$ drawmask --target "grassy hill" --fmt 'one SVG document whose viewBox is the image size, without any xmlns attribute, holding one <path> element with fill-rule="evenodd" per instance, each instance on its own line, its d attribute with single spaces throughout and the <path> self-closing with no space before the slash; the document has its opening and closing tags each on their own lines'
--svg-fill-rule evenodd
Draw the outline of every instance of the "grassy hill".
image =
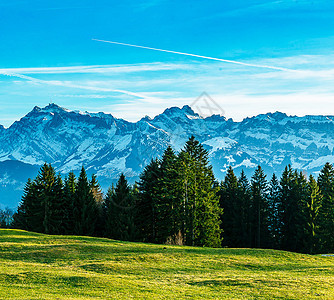
<svg viewBox="0 0 334 300">
<path fill-rule="evenodd" d="M 98 238 L 67 236 L 51 236 L 16 230 L 0 230 L 0 299 L 87 299 L 91 298 L 104 299 L 168 299 L 175 298 L 203 299 L 334 299 L 334 257 L 312 256 L 272 250 L 238 249 L 210 249 L 122 242 Z"/>
</svg>

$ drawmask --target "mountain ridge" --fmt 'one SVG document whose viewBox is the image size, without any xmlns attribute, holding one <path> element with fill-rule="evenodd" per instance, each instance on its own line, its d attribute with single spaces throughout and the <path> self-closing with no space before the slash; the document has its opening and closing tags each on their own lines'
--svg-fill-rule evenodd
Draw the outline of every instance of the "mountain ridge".
<svg viewBox="0 0 334 300">
<path fill-rule="evenodd" d="M 30 112 L 7 128 L 0 128 L 0 192 L 6 194 L 9 187 L 18 191 L 16 200 L 0 200 L 0 203 L 17 203 L 24 184 L 21 177 L 17 180 L 14 173 L 9 174 L 1 168 L 1 163 L 8 161 L 26 164 L 26 169 L 33 170 L 44 162 L 51 162 L 58 172 L 65 174 L 73 170 L 77 173 L 83 164 L 90 173 L 96 173 L 101 184 L 105 190 L 122 172 L 133 182 L 152 158 L 161 156 L 166 147 L 170 145 L 178 152 L 189 137 L 193 134 L 209 152 L 214 172 L 218 179 L 222 179 L 229 165 L 233 166 L 237 172 L 244 168 L 249 177 L 259 163 L 269 175 L 274 172 L 279 174 L 288 163 L 294 167 L 316 175 L 326 161 L 334 162 L 334 116 L 290 116 L 280 112 L 268 113 L 246 118 L 238 122 L 220 115 L 214 115 L 203 118 L 189 106 L 166 108 L 164 112 L 152 118 L 146 116 L 136 122 L 130 122 L 120 118 L 116 118 L 111 114 L 101 112 L 95 113 L 72 111 L 52 103 L 43 108 L 36 106 Z"/>
</svg>

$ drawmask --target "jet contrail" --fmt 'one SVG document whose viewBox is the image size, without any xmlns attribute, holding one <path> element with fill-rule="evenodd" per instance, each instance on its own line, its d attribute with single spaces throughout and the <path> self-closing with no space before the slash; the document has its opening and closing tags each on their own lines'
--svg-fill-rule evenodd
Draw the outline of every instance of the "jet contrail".
<svg viewBox="0 0 334 300">
<path fill-rule="evenodd" d="M 48 84 L 48 85 L 61 86 L 72 88 L 73 88 L 96 91 L 105 92 L 111 92 L 124 94 L 137 97 L 143 99 L 155 99 L 151 97 L 150 97 L 137 93 L 129 91 L 117 89 L 103 88 L 88 86 L 77 85 L 75 84 L 59 81 L 51 81 L 43 80 L 28 76 L 16 73 L 0 71 L 0 75 L 3 75 L 11 77 L 15 77 L 27 80 L 35 83 Z"/>
<path fill-rule="evenodd" d="M 270 69 L 283 71 L 294 72 L 299 72 L 301 71 L 285 68 L 266 65 L 262 65 L 246 63 L 238 61 L 224 59 L 193 54 L 175 51 L 162 49 L 143 46 L 124 43 L 111 41 L 96 39 L 92 39 L 92 40 L 100 42 L 133 47 L 151 50 L 170 53 L 188 56 L 200 58 L 217 61 L 236 64 L 246 66 L 253 67 Z"/>
</svg>

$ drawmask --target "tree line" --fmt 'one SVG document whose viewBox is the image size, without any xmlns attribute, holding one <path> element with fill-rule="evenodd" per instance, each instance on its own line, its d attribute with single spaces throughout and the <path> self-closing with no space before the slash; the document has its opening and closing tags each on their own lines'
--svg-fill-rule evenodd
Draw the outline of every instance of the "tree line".
<svg viewBox="0 0 334 300">
<path fill-rule="evenodd" d="M 35 179 L 27 181 L 21 203 L 13 217 L 13 227 L 50 234 L 68 234 L 101 236 L 121 240 L 209 247 L 241 247 L 270 248 L 309 253 L 334 252 L 334 167 L 328 163 L 322 169 L 317 180 L 312 176 L 308 177 L 287 165 L 280 179 L 274 174 L 269 181 L 259 165 L 249 181 L 243 170 L 238 178 L 230 166 L 224 180 L 219 183 L 214 176 L 209 160 L 208 151 L 192 136 L 179 153 L 175 153 L 169 145 L 160 159 L 153 159 L 143 170 L 138 181 L 134 185 L 130 185 L 122 173 L 116 185 L 112 185 L 104 196 L 94 174 L 89 180 L 83 166 L 78 179 L 71 171 L 63 180 L 50 164 L 44 164 Z"/>
</svg>

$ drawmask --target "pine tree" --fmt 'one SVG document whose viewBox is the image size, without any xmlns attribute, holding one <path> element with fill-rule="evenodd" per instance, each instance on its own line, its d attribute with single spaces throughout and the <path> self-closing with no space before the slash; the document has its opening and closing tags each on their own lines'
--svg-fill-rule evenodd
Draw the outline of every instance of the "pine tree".
<svg viewBox="0 0 334 300">
<path fill-rule="evenodd" d="M 321 206 L 322 198 L 319 187 L 315 179 L 310 175 L 308 185 L 309 193 L 305 207 L 306 221 L 307 221 L 306 225 L 306 247 L 305 249 L 307 253 L 313 254 L 318 251 L 319 245 L 318 231 L 319 227 L 319 210 Z"/>
<path fill-rule="evenodd" d="M 281 206 L 280 210 L 281 220 L 281 249 L 289 251 L 302 251 L 305 241 L 305 215 L 303 211 L 303 206 L 307 197 L 307 181 L 302 173 L 298 173 L 297 171 L 292 169 L 290 164 L 283 172 L 280 184 L 280 198 Z"/>
<path fill-rule="evenodd" d="M 321 251 L 324 253 L 330 253 L 334 252 L 334 168 L 330 163 L 326 163 L 319 175 L 318 179 L 318 183 L 321 193 L 323 197 L 322 201 L 322 205 L 319 211 L 319 224 Z"/>
<path fill-rule="evenodd" d="M 252 206 L 253 214 L 253 218 L 252 222 L 254 230 L 253 231 L 253 246 L 260 248 L 266 248 L 269 243 L 268 218 L 268 206 L 267 197 L 268 187 L 266 177 L 264 173 L 262 167 L 258 166 L 251 180 Z"/>
<path fill-rule="evenodd" d="M 95 174 L 93 174 L 90 182 L 90 186 L 94 197 L 97 209 L 97 218 L 96 223 L 95 234 L 98 236 L 102 236 L 104 230 L 105 222 L 104 213 L 103 208 L 104 210 L 104 204 L 103 193 L 100 185 Z"/>
<path fill-rule="evenodd" d="M 280 210 L 281 212 L 280 193 L 280 188 L 277 176 L 274 173 L 270 182 L 269 188 L 268 201 L 268 216 L 270 240 L 270 245 L 272 248 L 279 249 L 281 244 L 281 217 Z"/>
<path fill-rule="evenodd" d="M 185 241 L 188 245 L 192 245 L 216 247 L 220 247 L 221 243 L 221 237 L 220 220 L 221 210 L 219 206 L 219 199 L 218 194 L 219 188 L 214 176 L 211 165 L 209 163 L 208 151 L 204 149 L 202 145 L 192 136 L 187 142 L 179 157 L 181 169 L 179 174 L 183 174 L 182 178 L 186 192 L 185 210 L 186 214 L 185 222 L 186 226 L 183 236 L 186 236 Z M 188 172 L 191 171 L 189 176 Z"/>
<path fill-rule="evenodd" d="M 49 218 L 49 233 L 56 234 L 64 234 L 66 233 L 65 228 L 66 230 L 65 223 L 67 220 L 63 219 L 65 218 L 64 210 L 65 212 L 64 192 L 64 188 L 62 179 L 60 175 L 57 175 L 55 179 L 54 185 L 51 194 L 49 198 L 50 203 L 51 215 Z"/>
<path fill-rule="evenodd" d="M 75 198 L 76 186 L 77 184 L 75 174 L 71 171 L 65 179 L 64 186 L 64 191 L 63 200 L 64 204 L 63 211 L 64 214 L 63 219 L 63 223 L 62 225 L 64 229 L 65 234 L 73 234 L 74 232 L 74 214 L 73 216 Z"/>
<path fill-rule="evenodd" d="M 106 226 L 106 230 L 108 237 L 113 239 L 129 241 L 134 240 L 135 235 L 134 214 L 134 203 L 133 198 L 132 191 L 124 175 L 125 174 L 121 174 L 116 186 L 114 190 L 110 189 L 108 191 L 106 199 L 107 217 Z"/>
<path fill-rule="evenodd" d="M 244 235 L 244 216 L 243 207 L 241 201 L 238 178 L 237 179 L 231 166 L 227 169 L 227 173 L 225 179 L 221 184 L 220 199 L 220 206 L 223 210 L 224 213 L 221 218 L 222 220 L 221 227 L 223 231 L 223 245 L 231 247 L 242 247 Z"/>
<path fill-rule="evenodd" d="M 31 207 L 34 199 L 33 191 L 34 189 L 32 179 L 31 181 L 30 177 L 25 185 L 23 195 L 21 199 L 21 201 L 16 212 L 13 217 L 13 227 L 16 228 L 26 230 L 32 230 L 32 229 L 29 218 L 30 216 Z"/>
<path fill-rule="evenodd" d="M 96 202 L 89 182 L 88 181 L 85 169 L 82 167 L 79 177 L 74 197 L 74 208 L 73 212 L 74 218 L 74 233 L 78 235 L 93 235 L 95 231 L 95 227 L 98 215 Z"/>
<path fill-rule="evenodd" d="M 240 216 L 239 216 L 241 224 L 241 235 L 242 235 L 240 247 L 251 247 L 251 217 L 252 211 L 251 192 L 250 185 L 244 171 L 242 170 L 241 174 L 238 180 L 238 196 L 240 203 L 241 207 Z"/>
<path fill-rule="evenodd" d="M 156 205 L 157 201 L 155 191 L 156 193 L 156 186 L 158 185 L 158 181 L 161 176 L 160 168 L 160 164 L 159 160 L 155 159 L 150 162 L 150 164 L 145 167 L 141 175 L 138 184 L 138 193 L 135 202 L 135 222 L 136 226 L 137 238 L 139 241 L 150 242 L 155 242 L 156 238 L 156 225 L 157 221 L 156 212 Z"/>
<path fill-rule="evenodd" d="M 170 146 L 168 146 L 164 153 L 160 162 L 160 177 L 155 188 L 156 200 L 156 214 L 157 218 L 156 231 L 156 242 L 161 243 L 166 243 L 166 242 L 174 244 L 181 241 L 176 241 L 179 236 L 181 229 L 180 212 L 181 214 L 181 203 L 180 198 L 175 187 L 177 174 L 176 163 L 177 158 L 174 152 Z"/>
</svg>

